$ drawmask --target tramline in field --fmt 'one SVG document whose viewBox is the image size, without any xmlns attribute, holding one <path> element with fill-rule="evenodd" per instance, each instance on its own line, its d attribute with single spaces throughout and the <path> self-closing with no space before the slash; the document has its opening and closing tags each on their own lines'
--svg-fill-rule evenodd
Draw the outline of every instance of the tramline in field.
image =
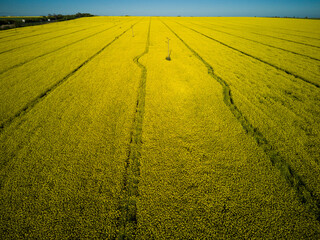
<svg viewBox="0 0 320 240">
<path fill-rule="evenodd" d="M 320 239 L 320 148 L 320 80 L 320 21 L 304 19 L 128 17 L 92 17 L 41 26 L 21 28 L 15 33 L 11 30 L 0 32 L 0 234 L 9 238 L 31 238 L 150 239 Z"/>
</svg>

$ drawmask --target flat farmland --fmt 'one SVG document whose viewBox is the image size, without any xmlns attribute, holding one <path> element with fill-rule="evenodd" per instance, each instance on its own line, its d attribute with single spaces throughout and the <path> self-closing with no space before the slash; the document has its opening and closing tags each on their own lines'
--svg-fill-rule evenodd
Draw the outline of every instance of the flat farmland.
<svg viewBox="0 0 320 240">
<path fill-rule="evenodd" d="M 320 20 L 257 18 L 92 17 L 31 27 L 0 31 L 0 234 L 5 239 L 320 239 Z"/>
</svg>

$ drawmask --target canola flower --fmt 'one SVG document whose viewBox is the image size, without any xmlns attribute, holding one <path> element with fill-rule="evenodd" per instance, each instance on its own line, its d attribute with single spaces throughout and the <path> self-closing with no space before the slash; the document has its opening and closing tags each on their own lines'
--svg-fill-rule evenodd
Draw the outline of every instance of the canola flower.
<svg viewBox="0 0 320 240">
<path fill-rule="evenodd" d="M 319 22 L 299 19 L 240 18 L 194 18 L 94 17 L 55 24 L 22 28 L 16 33 L 0 31 L 0 235 L 10 239 L 16 238 L 143 239 L 316 239 L 320 237 L 320 226 L 318 217 L 320 189 L 318 178 L 320 174 L 319 159 L 319 95 Z M 166 60 L 168 53 L 168 38 L 171 62 Z"/>
</svg>

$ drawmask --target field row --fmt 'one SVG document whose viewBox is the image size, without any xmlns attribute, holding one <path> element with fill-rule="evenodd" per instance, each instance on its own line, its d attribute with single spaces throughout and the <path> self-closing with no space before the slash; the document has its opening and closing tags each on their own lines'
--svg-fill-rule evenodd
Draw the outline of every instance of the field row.
<svg viewBox="0 0 320 240">
<path fill-rule="evenodd" d="M 63 29 L 54 35 L 52 26 L 35 27 L 35 33 L 26 28 L 25 37 L 9 47 L 1 45 L 0 61 L 9 60 L 2 69 L 0 84 L 1 111 L 0 146 L 0 232 L 10 238 L 93 238 L 182 239 L 189 238 L 238 239 L 250 238 L 283 239 L 320 238 L 319 214 L 320 186 L 317 178 L 320 174 L 319 155 L 320 124 L 319 91 L 315 68 L 319 63 L 319 55 L 308 55 L 310 46 L 304 45 L 305 51 L 294 54 L 293 50 L 269 41 L 270 47 L 263 44 L 240 38 L 226 28 L 211 28 L 211 23 L 216 26 L 224 24 L 223 19 L 195 18 L 118 18 L 114 24 L 110 18 L 90 18 L 91 23 L 72 21 L 59 25 Z M 249 25 L 250 29 L 256 28 L 249 18 L 239 22 L 226 18 L 225 25 Z M 315 38 L 311 32 L 297 32 L 300 42 L 304 36 Z M 171 61 L 167 61 L 167 38 L 170 39 Z M 11 29 L 0 41 L 14 37 Z M 38 43 L 39 51 L 32 51 L 34 41 Z M 266 24 L 267 20 L 257 19 L 256 24 Z M 249 33 L 243 37 L 257 41 Z M 296 28 L 292 26 L 283 31 L 287 33 Z M 280 61 L 273 61 L 277 53 Z M 49 47 L 44 43 L 51 38 Z M 282 62 L 287 57 L 288 65 Z"/>
<path fill-rule="evenodd" d="M 252 37 L 254 35 L 246 31 L 241 34 L 235 34 L 227 30 L 223 26 L 215 27 L 210 26 L 209 24 L 190 23 L 184 20 L 184 21 L 177 22 L 184 27 L 202 34 L 208 38 L 241 53 L 247 54 L 245 56 L 259 60 L 272 66 L 292 74 L 298 78 L 314 84 L 320 88 L 320 82 L 318 78 L 320 66 L 320 39 L 316 47 L 306 45 L 303 43 L 298 44 L 296 43 L 292 43 L 294 51 L 287 47 L 289 42 L 283 41 L 279 41 L 282 43 L 268 39 L 265 36 L 262 41 L 256 38 Z"/>
<path fill-rule="evenodd" d="M 180 36 L 214 68 L 215 73 L 223 78 L 230 86 L 235 103 L 243 114 L 268 140 L 278 151 L 290 161 L 301 174 L 317 193 L 318 197 L 320 188 L 316 179 L 319 174 L 319 153 L 318 149 L 319 137 L 319 109 L 315 107 L 319 105 L 319 88 L 315 86 L 300 80 L 293 76 L 283 71 L 270 66 L 256 59 L 250 58 L 245 55 L 216 42 L 212 41 L 200 34 L 192 31 L 188 31 L 180 27 L 174 23 L 170 24 L 179 36 Z M 303 160 L 297 161 L 299 155 Z M 292 139 L 299 139 L 299 141 L 292 141 Z"/>
<path fill-rule="evenodd" d="M 95 30 L 95 33 L 79 36 L 78 40 L 67 43 L 61 42 L 57 40 L 58 44 L 49 46 L 53 49 L 47 49 L 36 51 L 30 51 L 31 56 L 21 50 L 22 57 L 18 61 L 19 63 L 8 61 L 9 67 L 1 73 L 2 78 L 0 82 L 1 103 L 2 101 L 0 120 L 1 125 L 4 125 L 26 109 L 28 105 L 44 95 L 57 84 L 61 83 L 84 64 L 93 56 L 125 31 L 129 29 L 131 25 L 138 21 L 133 21 L 129 22 L 125 22 L 114 27 L 105 27 L 100 31 Z"/>
</svg>

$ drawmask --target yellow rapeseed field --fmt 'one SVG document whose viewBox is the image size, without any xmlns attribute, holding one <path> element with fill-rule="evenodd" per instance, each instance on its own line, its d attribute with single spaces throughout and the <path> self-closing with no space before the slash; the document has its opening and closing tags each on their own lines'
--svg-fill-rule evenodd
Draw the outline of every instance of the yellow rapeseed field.
<svg viewBox="0 0 320 240">
<path fill-rule="evenodd" d="M 103 17 L 92 17 L 0 32 L 0 236 L 5 239 L 320 239 L 320 22 L 316 20 L 297 19 L 244 18 Z"/>
</svg>

